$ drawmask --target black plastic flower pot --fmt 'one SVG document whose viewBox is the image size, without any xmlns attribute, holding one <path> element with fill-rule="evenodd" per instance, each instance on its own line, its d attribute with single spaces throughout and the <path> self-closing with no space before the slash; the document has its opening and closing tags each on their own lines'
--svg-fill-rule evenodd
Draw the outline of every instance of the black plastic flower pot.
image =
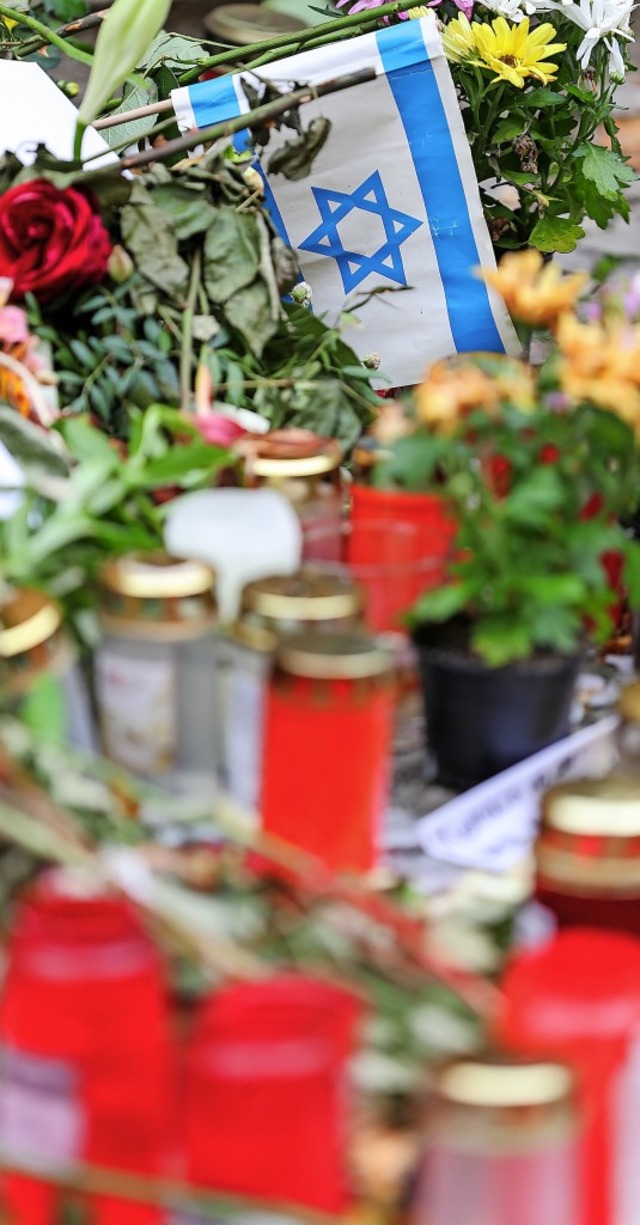
<svg viewBox="0 0 640 1225">
<path fill-rule="evenodd" d="M 468 650 L 469 626 L 451 622 L 444 625 L 424 624 L 416 629 L 414 639 L 418 650 L 426 716 L 427 747 L 439 783 L 455 790 L 465 790 L 515 764 L 568 734 L 573 695 L 581 661 L 580 652 L 570 656 L 544 652 L 501 668 L 491 668 Z"/>
</svg>

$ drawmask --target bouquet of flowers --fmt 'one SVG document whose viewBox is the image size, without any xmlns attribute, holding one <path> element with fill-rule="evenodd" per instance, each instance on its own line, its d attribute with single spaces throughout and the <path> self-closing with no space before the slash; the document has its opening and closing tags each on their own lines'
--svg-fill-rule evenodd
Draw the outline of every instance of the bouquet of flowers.
<svg viewBox="0 0 640 1225">
<path fill-rule="evenodd" d="M 459 96 L 491 236 L 498 252 L 532 246 L 543 252 L 570 252 L 584 233 L 581 222 L 588 216 L 603 229 L 618 214 L 628 219 L 629 208 L 624 192 L 634 177 L 621 152 L 614 112 L 614 93 L 629 67 L 632 0 L 434 0 L 428 5 L 408 4 L 400 19 L 417 18 L 434 6 L 441 23 L 442 39 Z M 388 10 L 379 0 L 339 0 L 338 7 L 352 15 Z M 593 143 L 599 132 L 607 143 Z"/>
</svg>

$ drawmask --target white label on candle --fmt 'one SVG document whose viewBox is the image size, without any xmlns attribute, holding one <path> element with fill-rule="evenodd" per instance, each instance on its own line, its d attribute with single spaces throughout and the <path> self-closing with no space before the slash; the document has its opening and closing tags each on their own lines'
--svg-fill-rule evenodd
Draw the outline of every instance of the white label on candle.
<svg viewBox="0 0 640 1225">
<path fill-rule="evenodd" d="M 261 676 L 244 668 L 234 667 L 230 670 L 229 683 L 227 742 L 227 766 L 229 791 L 239 803 L 253 809 L 258 804 L 261 766 L 265 692 L 265 683 Z"/>
<path fill-rule="evenodd" d="M 616 761 L 614 734 L 618 722 L 616 716 L 610 716 L 589 727 L 583 729 L 464 793 L 419 820 L 416 827 L 418 841 L 427 854 L 448 863 L 493 872 L 502 872 L 509 869 L 530 851 L 537 832 L 541 796 L 550 787 L 558 782 L 582 776 L 605 776 Z"/>
<path fill-rule="evenodd" d="M 105 753 L 126 768 L 145 774 L 165 773 L 173 764 L 177 733 L 175 668 L 170 660 L 130 659 L 108 649 L 98 652 L 96 680 Z"/>
<path fill-rule="evenodd" d="M 30 1165 L 58 1166 L 73 1163 L 80 1158 L 84 1141 L 85 1123 L 77 1092 L 77 1074 L 73 1066 L 58 1060 L 33 1055 L 5 1047 L 1 1053 L 2 1082 L 0 1096 L 0 1149 L 5 1156 Z"/>
</svg>

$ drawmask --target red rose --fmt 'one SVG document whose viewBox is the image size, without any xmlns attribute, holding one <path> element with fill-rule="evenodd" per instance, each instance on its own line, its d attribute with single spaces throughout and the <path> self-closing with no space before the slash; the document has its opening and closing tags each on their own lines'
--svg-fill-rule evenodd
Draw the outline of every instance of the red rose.
<svg viewBox="0 0 640 1225">
<path fill-rule="evenodd" d="M 0 277 L 9 277 L 13 282 L 12 298 L 19 300 L 31 292 L 42 303 L 97 282 L 105 275 L 111 250 L 111 242 L 101 219 L 85 195 L 72 188 L 60 190 L 47 180 L 39 179 L 13 187 L 0 197 Z"/>
</svg>

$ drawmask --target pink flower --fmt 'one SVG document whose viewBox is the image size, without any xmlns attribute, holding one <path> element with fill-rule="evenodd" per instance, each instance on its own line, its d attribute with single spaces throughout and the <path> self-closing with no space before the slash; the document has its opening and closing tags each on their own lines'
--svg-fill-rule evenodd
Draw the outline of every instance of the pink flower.
<svg viewBox="0 0 640 1225">
<path fill-rule="evenodd" d="M 26 313 L 20 308 L 13 306 L 1 306 L 0 311 L 0 346 L 11 346 L 26 343 L 29 339 L 29 333 Z"/>
</svg>

